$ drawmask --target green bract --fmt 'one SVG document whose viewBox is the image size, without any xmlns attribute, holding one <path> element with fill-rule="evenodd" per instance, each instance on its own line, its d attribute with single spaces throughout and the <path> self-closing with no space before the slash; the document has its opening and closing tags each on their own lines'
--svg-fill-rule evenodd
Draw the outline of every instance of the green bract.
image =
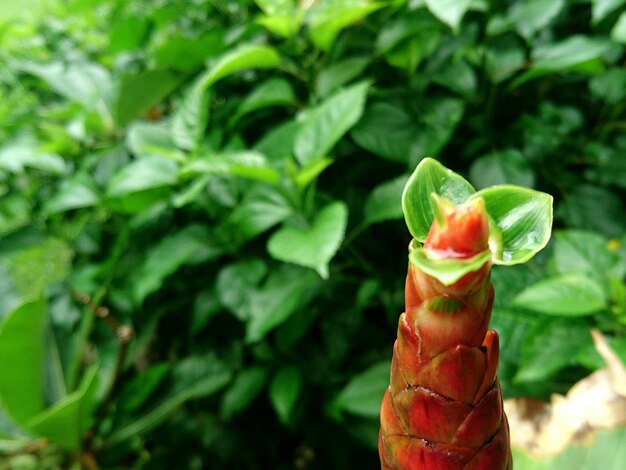
<svg viewBox="0 0 626 470">
<path fill-rule="evenodd" d="M 489 243 L 491 254 L 491 259 L 494 264 L 513 265 L 527 262 L 546 245 L 550 237 L 553 213 L 552 208 L 552 196 L 542 192 L 511 185 L 502 185 L 486 188 L 478 192 L 461 176 L 446 168 L 434 159 L 424 158 L 409 179 L 403 193 L 402 206 L 408 228 L 415 240 L 424 243 L 435 215 L 435 209 L 432 194 L 443 197 L 456 205 L 460 204 L 469 199 L 481 197 L 484 201 L 490 221 L 490 234 Z M 438 260 L 438 266 L 446 272 L 450 267 L 443 268 L 442 260 Z M 413 255 L 411 259 L 414 263 L 420 255 Z M 465 273 L 473 271 L 465 266 Z M 425 263 L 424 258 L 420 258 L 420 263 Z M 435 269 L 435 265 L 431 263 L 431 270 Z"/>
</svg>

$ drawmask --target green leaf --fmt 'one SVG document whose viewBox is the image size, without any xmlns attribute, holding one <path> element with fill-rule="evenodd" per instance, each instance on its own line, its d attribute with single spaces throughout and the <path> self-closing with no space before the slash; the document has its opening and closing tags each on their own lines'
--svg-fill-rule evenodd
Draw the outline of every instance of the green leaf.
<svg viewBox="0 0 626 470">
<path fill-rule="evenodd" d="M 273 48 L 267 45 L 247 44 L 243 44 L 221 56 L 211 68 L 202 76 L 200 81 L 206 88 L 211 86 L 216 82 L 227 76 L 245 69 L 254 69 L 273 68 L 279 65 L 280 61 L 280 57 L 277 51 Z"/>
<path fill-rule="evenodd" d="M 63 448 L 75 451 L 79 449 L 84 434 L 87 429 L 91 419 L 91 414 L 96 406 L 95 395 L 97 384 L 97 366 L 87 372 L 79 389 L 64 398 L 30 420 L 27 425 L 28 429 L 35 435 L 47 438 Z"/>
<path fill-rule="evenodd" d="M 509 13 L 509 17 L 514 23 L 517 30 L 522 36 L 528 40 L 537 33 L 549 25 L 555 17 L 557 17 L 565 5 L 565 0 L 526 0 L 526 1 L 514 4 Z"/>
<path fill-rule="evenodd" d="M 301 124 L 294 120 L 290 120 L 273 128 L 265 134 L 256 144 L 253 149 L 265 155 L 274 164 L 280 165 L 285 160 L 292 155 L 292 149 Z"/>
<path fill-rule="evenodd" d="M 295 174 L 292 177 L 298 188 L 303 189 L 317 179 L 319 175 L 335 161 L 331 158 L 323 157 L 318 157 L 318 158 L 310 160 L 302 167 L 296 170 Z"/>
<path fill-rule="evenodd" d="M 5 317 L 0 326 L 0 394 L 0 404 L 17 423 L 25 425 L 28 420 L 42 411 L 44 407 L 43 395 L 44 381 L 44 330 L 46 319 L 46 303 L 43 299 L 40 299 L 23 304 Z"/>
<path fill-rule="evenodd" d="M 175 110 L 172 120 L 172 135 L 175 141 L 181 148 L 190 150 L 196 147 L 204 133 L 208 120 L 209 113 L 208 102 L 208 90 L 214 83 L 227 76 L 245 69 L 253 69 L 272 68 L 278 66 L 280 57 L 276 50 L 269 46 L 250 44 L 244 44 L 224 54 L 202 75 L 196 81 L 188 91 L 179 107 Z"/>
<path fill-rule="evenodd" d="M 137 121 L 129 126 L 127 132 L 126 143 L 129 151 L 134 155 L 138 157 L 153 156 L 160 156 L 179 161 L 183 161 L 185 157 L 178 149 L 171 135 L 167 126 L 160 122 L 153 123 L 142 121 Z"/>
<path fill-rule="evenodd" d="M 154 393 L 170 371 L 170 365 L 167 363 L 160 363 L 149 366 L 145 371 L 142 371 L 130 381 L 124 383 L 119 393 L 117 402 L 126 414 L 132 412 L 140 408 Z"/>
<path fill-rule="evenodd" d="M 555 270 L 559 273 L 566 274 L 575 272 L 591 274 L 595 278 L 600 279 L 609 274 L 619 275 L 621 269 L 618 255 L 608 250 L 607 240 L 596 232 L 573 230 L 557 231 L 555 238 L 553 257 Z"/>
<path fill-rule="evenodd" d="M 476 188 L 484 188 L 495 185 L 502 184 L 510 184 L 528 187 L 534 186 L 535 178 L 533 170 L 530 164 L 518 150 L 514 149 L 507 149 L 483 156 L 473 162 L 470 168 L 470 180 Z"/>
<path fill-rule="evenodd" d="M 403 218 L 402 203 L 402 194 L 409 177 L 409 174 L 399 176 L 376 187 L 370 194 L 366 200 L 365 205 L 365 221 L 368 223 L 376 223 L 388 220 L 398 220 Z"/>
<path fill-rule="evenodd" d="M 616 429 L 616 430 L 596 432 L 582 443 L 571 445 L 557 455 L 544 458 L 532 457 L 519 449 L 513 448 L 513 456 L 516 470 L 543 470 L 566 469 L 589 470 L 601 469 L 612 470 L 621 470 L 626 463 L 626 429 Z"/>
<path fill-rule="evenodd" d="M 231 127 L 244 116 L 255 111 L 269 107 L 275 106 L 294 105 L 297 101 L 291 85 L 288 81 L 282 78 L 272 78 L 259 85 L 243 99 L 235 114 L 230 121 Z"/>
<path fill-rule="evenodd" d="M 370 82 L 362 82 L 339 91 L 316 108 L 308 111 L 302 124 L 298 131 L 294 144 L 294 152 L 297 159 L 301 164 L 305 164 L 310 160 L 320 157 L 324 157 L 341 138 L 360 118 L 363 112 L 367 92 Z"/>
<path fill-rule="evenodd" d="M 156 39 L 152 41 L 154 47 L 152 56 L 155 62 L 156 67 L 163 69 L 173 69 L 183 71 L 193 71 L 209 59 L 221 54 L 225 48 L 225 32 L 220 28 L 213 28 L 199 36 L 191 35 L 188 31 L 176 28 L 165 31 L 158 31 Z"/>
<path fill-rule="evenodd" d="M 445 286 L 449 286 L 453 284 L 466 274 L 477 271 L 489 261 L 491 254 L 488 250 L 466 259 L 442 258 L 435 258 L 429 255 L 429 251 L 422 248 L 414 247 L 412 242 L 409 257 L 410 261 L 422 271 L 438 280 Z"/>
<path fill-rule="evenodd" d="M 321 70 L 315 82 L 316 94 L 321 97 L 325 97 L 336 91 L 342 86 L 361 76 L 370 61 L 369 57 L 351 57 L 331 65 Z"/>
<path fill-rule="evenodd" d="M 405 219 L 410 232 L 415 239 L 423 243 L 426 239 L 435 217 L 435 209 L 431 194 L 434 193 L 443 197 L 455 205 L 460 204 L 469 198 L 476 190 L 461 176 L 446 168 L 434 159 L 424 158 L 419 164 L 408 180 L 402 196 L 402 207 Z"/>
<path fill-rule="evenodd" d="M 518 294 L 513 300 L 514 305 L 549 315 L 566 316 L 574 317 L 590 315 L 607 308 L 607 301 L 603 289 L 593 278 L 581 273 L 574 273 L 556 276 L 542 280 L 528 287 Z"/>
<path fill-rule="evenodd" d="M 276 259 L 305 266 L 316 270 L 323 279 L 328 278 L 329 274 L 328 264 L 339 248 L 345 234 L 348 215 L 347 206 L 341 202 L 333 202 L 324 207 L 319 213 L 310 227 L 302 228 L 284 226 L 272 235 L 268 242 L 268 250 L 271 256 Z"/>
<path fill-rule="evenodd" d="M 469 98 L 476 92 L 477 84 L 476 74 L 473 68 L 464 60 L 457 60 L 449 63 L 443 70 L 433 77 L 434 82 L 446 87 L 452 91 L 464 97 Z"/>
<path fill-rule="evenodd" d="M 220 411 L 220 417 L 227 420 L 246 409 L 260 393 L 267 382 L 268 372 L 264 367 L 257 366 L 244 370 L 239 373 L 235 380 L 224 394 L 221 402 Z"/>
<path fill-rule="evenodd" d="M 177 177 L 178 169 L 176 163 L 166 158 L 153 156 L 139 159 L 124 167 L 110 179 L 107 189 L 107 196 L 111 198 L 117 198 L 149 189 L 166 186 L 174 185 L 177 181 Z"/>
<path fill-rule="evenodd" d="M 626 3 L 626 0 L 592 0 L 592 23 L 597 24 L 605 18 L 612 12 Z"/>
<path fill-rule="evenodd" d="M 33 300 L 40 296 L 48 286 L 52 285 L 62 280 L 69 274 L 71 267 L 72 251 L 65 241 L 54 238 L 45 238 L 34 243 L 29 243 L 20 249 L 8 254 L 4 259 L 0 259 L 1 263 L 6 266 L 14 287 L 22 300 Z"/>
<path fill-rule="evenodd" d="M 217 174 L 232 175 L 262 181 L 270 184 L 274 184 L 278 183 L 280 176 L 277 170 L 269 166 L 266 157 L 261 153 L 254 151 L 240 151 L 218 155 L 211 155 L 191 161 L 188 165 L 183 168 L 180 176 L 187 177 L 194 174 L 209 174 L 213 175 Z"/>
<path fill-rule="evenodd" d="M 297 309 L 304 308 L 314 293 L 318 282 L 315 274 L 310 271 L 285 265 L 280 269 L 274 270 L 263 286 L 250 294 L 250 312 L 246 330 L 246 342 L 251 343 L 261 340 L 273 329 L 283 323 L 295 313 Z"/>
<path fill-rule="evenodd" d="M 567 195 L 559 207 L 557 213 L 561 219 L 567 220 L 568 227 L 598 231 L 607 237 L 618 237 L 626 231 L 626 211 L 623 205 L 623 201 L 614 192 L 602 187 L 587 185 L 580 185 L 573 191 Z"/>
<path fill-rule="evenodd" d="M 592 342 L 589 327 L 584 322 L 571 319 L 549 319 L 535 325 L 527 333 L 522 348 L 521 363 L 514 380 L 518 382 L 536 382 L 546 380 L 559 370 L 570 365 L 575 365 L 575 358 L 580 350 Z M 550 302 L 547 298 L 544 302 Z"/>
<path fill-rule="evenodd" d="M 552 196 L 530 189 L 513 186 L 503 185 L 484 189 L 476 193 L 474 197 L 480 197 L 484 200 L 487 212 L 490 218 L 490 248 L 493 255 L 492 259 L 495 264 L 510 265 L 524 263 L 545 247 L 549 240 L 552 226 Z"/>
<path fill-rule="evenodd" d="M 164 238 L 148 251 L 145 261 L 135 271 L 135 278 L 132 289 L 134 299 L 139 305 L 150 294 L 158 290 L 166 278 L 177 270 L 210 242 L 210 235 L 206 226 L 200 225 L 190 225 Z M 216 247 L 211 247 L 214 252 L 219 253 L 220 249 Z"/>
<path fill-rule="evenodd" d="M 463 17 L 471 4 L 471 0 L 425 0 L 427 8 L 438 18 L 443 22 L 450 26 L 453 30 L 457 31 Z"/>
<path fill-rule="evenodd" d="M 255 2 L 265 14 L 257 19 L 257 23 L 265 27 L 274 34 L 284 37 L 293 37 L 299 30 L 305 13 L 302 8 L 297 8 L 295 0 L 255 0 Z"/>
<path fill-rule="evenodd" d="M 259 185 L 254 187 L 247 193 L 243 200 L 235 209 L 232 214 L 229 222 L 234 226 L 239 237 L 244 241 L 253 238 L 279 223 L 287 219 L 294 211 L 284 196 L 271 187 L 266 185 Z"/>
<path fill-rule="evenodd" d="M 594 95 L 606 101 L 606 102 L 614 105 L 620 102 L 626 98 L 626 70 L 619 68 L 611 68 L 603 74 L 590 78 L 589 89 Z"/>
<path fill-rule="evenodd" d="M 46 212 L 51 213 L 57 213 L 75 209 L 90 207 L 96 205 L 100 202 L 100 196 L 95 182 L 89 173 L 78 173 L 71 178 L 63 180 L 57 193 L 46 203 L 45 208 Z"/>
<path fill-rule="evenodd" d="M 212 395 L 228 384 L 231 379 L 231 371 L 224 362 L 219 359 L 213 354 L 207 354 L 202 356 L 189 356 L 177 363 L 173 378 L 174 384 L 171 391 L 159 402 L 154 405 L 141 417 L 117 428 L 109 437 L 108 443 L 115 444 L 136 437 L 151 430 L 167 419 L 182 405 L 187 401 Z"/>
<path fill-rule="evenodd" d="M 389 385 L 390 375 L 390 365 L 389 361 L 383 361 L 375 364 L 364 371 L 354 376 L 348 383 L 334 400 L 333 405 L 344 411 L 360 416 L 371 418 L 376 418 L 379 416 L 381 403 L 386 389 Z"/>
<path fill-rule="evenodd" d="M 367 108 L 361 120 L 352 129 L 350 134 L 359 146 L 381 157 L 403 163 L 408 162 L 411 155 L 416 132 L 414 120 L 400 107 L 386 102 L 376 102 Z"/>
<path fill-rule="evenodd" d="M 626 44 L 626 11 L 619 16 L 618 20 L 611 31 L 611 39 L 616 42 L 622 44 Z"/>
<path fill-rule="evenodd" d="M 385 2 L 369 2 L 365 0 L 353 0 L 345 2 L 326 2 L 315 6 L 315 8 L 311 8 L 308 19 L 309 31 L 312 42 L 319 48 L 325 51 L 329 51 L 339 33 L 347 26 L 364 18 L 373 12 L 385 6 Z"/>
<path fill-rule="evenodd" d="M 260 259 L 256 258 L 252 258 L 228 265 L 219 271 L 216 281 L 216 287 L 217 295 L 221 304 L 227 308 L 235 317 L 243 321 L 248 320 L 252 315 L 252 302 L 254 294 L 257 292 L 257 287 L 261 281 L 267 274 L 267 265 Z"/>
<path fill-rule="evenodd" d="M 278 416 L 282 423 L 286 424 L 290 422 L 293 412 L 302 388 L 302 377 L 299 370 L 295 367 L 291 366 L 287 366 L 278 370 L 273 378 L 269 388 L 269 398 Z"/>
<path fill-rule="evenodd" d="M 119 90 L 114 107 L 114 113 L 115 119 L 119 127 L 124 127 L 131 121 L 147 113 L 151 107 L 160 102 L 176 88 L 180 82 L 182 78 L 169 71 L 163 70 L 152 70 L 148 71 L 144 71 L 134 75 L 129 75 L 122 77 Z"/>
<path fill-rule="evenodd" d="M 557 72 L 566 72 L 575 70 L 575 68 L 600 58 L 612 47 L 611 41 L 606 38 L 600 37 L 592 37 L 581 35 L 573 35 L 562 41 L 557 43 L 551 43 L 539 46 L 534 49 L 532 55 L 533 63 L 531 68 L 511 83 L 510 88 L 514 89 L 528 81 L 535 78 Z"/>
</svg>

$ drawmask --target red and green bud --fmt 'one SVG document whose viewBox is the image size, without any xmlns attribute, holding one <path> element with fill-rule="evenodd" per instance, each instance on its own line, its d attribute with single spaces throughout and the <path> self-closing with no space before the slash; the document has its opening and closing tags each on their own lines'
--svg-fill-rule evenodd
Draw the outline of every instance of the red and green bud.
<svg viewBox="0 0 626 470">
<path fill-rule="evenodd" d="M 490 282 L 489 223 L 483 200 L 476 197 L 456 207 L 437 197 L 436 216 L 423 246 L 411 245 L 410 263 L 405 288 L 405 312 L 401 315 L 392 359 L 391 382 L 382 402 L 379 450 L 382 469 L 475 470 L 501 470 L 511 468 L 508 426 L 502 407 L 501 391 L 496 376 L 499 354 L 498 334 L 494 331 L 488 331 L 494 296 L 493 288 Z M 437 275 L 438 266 L 451 263 L 467 266 L 453 279 Z"/>
</svg>

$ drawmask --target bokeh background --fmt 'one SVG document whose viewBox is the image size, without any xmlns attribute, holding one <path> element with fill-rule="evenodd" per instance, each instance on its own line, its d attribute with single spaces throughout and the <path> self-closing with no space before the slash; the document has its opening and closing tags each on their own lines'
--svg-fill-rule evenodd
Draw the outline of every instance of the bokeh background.
<svg viewBox="0 0 626 470">
<path fill-rule="evenodd" d="M 546 401 L 605 365 L 593 346 L 590 329 L 599 328 L 619 357 L 626 358 L 626 55 L 626 0 L 308 0 L 1 0 L 0 21 L 0 469 L 319 469 L 377 468 L 378 408 L 388 379 L 391 351 L 402 302 L 409 238 L 399 203 L 403 185 L 421 158 L 432 156 L 466 177 L 477 189 L 508 182 L 548 192 L 555 198 L 555 231 L 548 248 L 527 265 L 493 270 L 497 299 L 492 320 L 502 343 L 500 375 L 505 398 L 526 397 Z M 563 451 L 576 462 L 567 466 L 555 457 L 540 460 L 516 449 L 516 468 L 624 468 L 626 436 L 618 424 Z"/>
</svg>

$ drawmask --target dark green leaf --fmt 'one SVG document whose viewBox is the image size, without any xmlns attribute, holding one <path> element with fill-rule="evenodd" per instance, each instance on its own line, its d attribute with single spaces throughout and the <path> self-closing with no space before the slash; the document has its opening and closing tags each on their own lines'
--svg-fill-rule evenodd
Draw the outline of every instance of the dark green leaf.
<svg viewBox="0 0 626 470">
<path fill-rule="evenodd" d="M 591 0 L 592 8 L 592 23 L 598 23 L 604 19 L 609 14 L 613 11 L 622 6 L 626 3 L 626 0 Z"/>
<path fill-rule="evenodd" d="M 232 314 L 237 318 L 243 321 L 249 319 L 253 308 L 252 301 L 254 296 L 257 291 L 257 287 L 267 273 L 267 265 L 260 259 L 248 259 L 225 267 L 218 273 L 216 284 L 217 295 L 222 305 L 229 309 Z"/>
<path fill-rule="evenodd" d="M 233 125 L 244 116 L 257 110 L 273 106 L 295 105 L 296 99 L 294 92 L 290 84 L 287 80 L 280 78 L 272 78 L 256 87 L 249 95 L 247 95 L 239 106 L 236 113 L 229 122 Z"/>
<path fill-rule="evenodd" d="M 292 366 L 287 366 L 278 370 L 273 378 L 269 388 L 269 394 L 270 400 L 281 422 L 286 423 L 290 422 L 292 414 L 301 391 L 302 385 L 302 378 L 299 370 Z"/>
<path fill-rule="evenodd" d="M 286 199 L 280 193 L 268 186 L 264 185 L 260 185 L 254 187 L 248 192 L 243 200 L 235 209 L 232 214 L 230 221 L 236 228 L 238 234 L 245 240 L 253 238 L 279 223 L 285 220 L 292 214 L 293 210 Z"/>
<path fill-rule="evenodd" d="M 284 322 L 300 308 L 304 307 L 314 292 L 318 282 L 315 274 L 310 271 L 284 265 L 281 269 L 274 270 L 264 285 L 256 291 L 252 293 L 250 303 L 250 317 L 247 324 L 246 333 L 246 342 L 251 343 L 260 340 L 272 330 Z"/>
<path fill-rule="evenodd" d="M 339 62 L 324 69 L 319 74 L 315 83 L 317 94 L 321 97 L 325 97 L 336 91 L 342 86 L 359 77 L 363 72 L 371 60 L 366 57 L 353 57 Z"/>
<path fill-rule="evenodd" d="M 262 367 L 252 367 L 241 371 L 225 393 L 222 399 L 220 410 L 220 414 L 223 419 L 228 419 L 246 409 L 262 390 L 268 378 L 268 371 Z"/>
</svg>

